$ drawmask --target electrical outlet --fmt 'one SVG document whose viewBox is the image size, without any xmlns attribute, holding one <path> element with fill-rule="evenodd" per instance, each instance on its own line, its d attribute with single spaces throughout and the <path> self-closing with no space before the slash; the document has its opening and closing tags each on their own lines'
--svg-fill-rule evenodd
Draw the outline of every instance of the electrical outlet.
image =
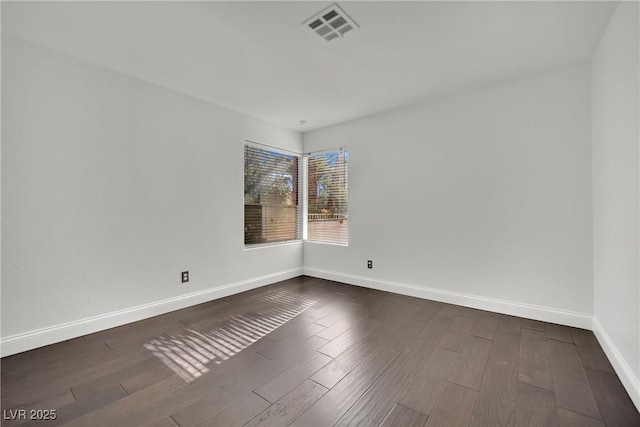
<svg viewBox="0 0 640 427">
<path fill-rule="evenodd" d="M 181 274 L 182 279 L 182 283 L 186 283 L 189 282 L 189 271 L 183 271 Z"/>
<path fill-rule="evenodd" d="M 372 269 L 373 268 L 372 264 L 372 260 L 368 260 L 367 263 L 367 267 L 368 269 Z"/>
</svg>

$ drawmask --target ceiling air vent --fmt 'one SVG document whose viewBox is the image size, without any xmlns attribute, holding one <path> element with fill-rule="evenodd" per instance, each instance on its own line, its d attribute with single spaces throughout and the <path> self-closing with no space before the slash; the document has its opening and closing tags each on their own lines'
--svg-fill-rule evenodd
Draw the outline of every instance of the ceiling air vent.
<svg viewBox="0 0 640 427">
<path fill-rule="evenodd" d="M 342 37 L 351 30 L 357 29 L 360 27 L 335 3 L 303 22 L 303 25 L 307 27 L 317 35 L 327 41 L 330 41 Z"/>
</svg>

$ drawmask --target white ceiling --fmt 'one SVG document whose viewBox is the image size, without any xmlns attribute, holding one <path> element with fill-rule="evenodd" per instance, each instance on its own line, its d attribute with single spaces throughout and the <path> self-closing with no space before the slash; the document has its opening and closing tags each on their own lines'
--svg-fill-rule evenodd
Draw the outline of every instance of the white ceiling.
<svg viewBox="0 0 640 427">
<path fill-rule="evenodd" d="M 309 130 L 495 82 L 590 59 L 617 4 L 609 2 L 339 2 L 340 6 L 362 27 L 343 38 L 326 43 L 300 24 L 333 2 L 2 2 L 2 32 L 134 76 L 294 129 Z"/>
</svg>

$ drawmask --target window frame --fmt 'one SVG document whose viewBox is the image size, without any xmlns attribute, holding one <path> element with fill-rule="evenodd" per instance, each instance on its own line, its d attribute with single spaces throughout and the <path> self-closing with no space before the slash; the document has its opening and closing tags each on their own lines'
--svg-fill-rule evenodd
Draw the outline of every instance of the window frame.
<svg viewBox="0 0 640 427">
<path fill-rule="evenodd" d="M 296 215 L 295 226 L 295 238 L 291 239 L 251 243 L 247 243 L 246 228 L 247 224 L 246 219 L 246 176 L 243 177 L 243 246 L 245 250 L 255 249 L 265 247 L 284 245 L 302 242 L 303 232 L 303 203 L 301 190 L 303 185 L 303 170 L 302 168 L 303 158 L 302 154 L 294 151 L 244 138 L 242 147 L 243 151 L 243 170 L 246 174 L 246 158 L 247 146 L 256 149 L 285 156 L 297 158 L 296 184 L 296 202 L 294 206 Z"/>
<path fill-rule="evenodd" d="M 344 167 L 344 187 L 347 191 L 344 199 L 344 203 L 346 208 L 343 220 L 348 221 L 349 217 L 349 202 L 348 191 L 349 187 L 348 168 L 349 151 L 347 146 L 341 146 L 339 147 L 315 151 L 304 154 L 303 161 L 304 178 L 302 183 L 304 200 L 303 219 L 303 240 L 310 243 L 349 247 L 349 228 L 347 223 L 345 241 L 343 242 L 309 239 L 309 183 L 310 179 L 309 168 L 309 161 L 310 157 L 329 153 L 344 152 L 346 157 Z"/>
</svg>

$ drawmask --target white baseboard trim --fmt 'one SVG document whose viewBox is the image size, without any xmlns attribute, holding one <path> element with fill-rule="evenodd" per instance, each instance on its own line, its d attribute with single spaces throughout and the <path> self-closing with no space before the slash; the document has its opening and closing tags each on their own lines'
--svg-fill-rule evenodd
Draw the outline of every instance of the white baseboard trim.
<svg viewBox="0 0 640 427">
<path fill-rule="evenodd" d="M 3 357 L 59 342 L 163 314 L 173 311 L 260 287 L 270 284 L 300 276 L 303 269 L 296 268 L 253 278 L 217 287 L 130 308 L 36 330 L 0 338 L 0 355 Z"/>
<path fill-rule="evenodd" d="M 593 317 L 593 331 L 596 337 L 630 397 L 638 410 L 640 411 L 640 379 L 634 373 L 629 363 L 621 353 L 610 336 L 599 321 L 595 314 Z"/>
<path fill-rule="evenodd" d="M 409 296 L 432 300 L 474 308 L 511 315 L 590 330 L 592 326 L 592 318 L 591 314 L 568 311 L 549 307 L 539 306 L 463 293 L 396 282 L 313 268 L 305 267 L 302 272 L 308 276 L 320 278 Z"/>
</svg>

